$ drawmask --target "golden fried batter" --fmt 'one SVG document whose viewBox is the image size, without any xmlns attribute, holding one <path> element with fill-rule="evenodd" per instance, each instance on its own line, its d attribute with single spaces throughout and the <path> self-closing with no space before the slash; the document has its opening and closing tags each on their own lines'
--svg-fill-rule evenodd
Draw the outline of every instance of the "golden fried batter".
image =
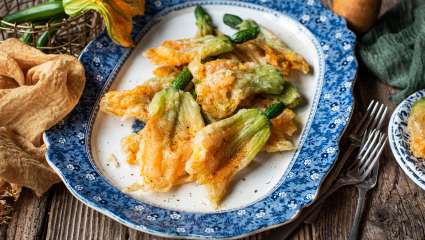
<svg viewBox="0 0 425 240">
<path fill-rule="evenodd" d="M 128 158 L 127 161 L 131 163 L 137 162 L 140 166 L 140 173 L 144 181 L 140 185 L 144 191 L 159 192 L 167 192 L 173 187 L 191 180 L 184 168 L 186 162 L 190 157 L 192 153 L 192 140 L 197 132 L 205 126 L 198 106 L 189 93 L 178 90 L 170 89 L 166 89 L 156 94 L 150 106 L 150 116 L 144 128 L 138 133 L 130 136 L 122 140 L 122 147 Z"/>
<path fill-rule="evenodd" d="M 110 91 L 105 94 L 102 98 L 100 103 L 100 107 L 101 111 L 112 114 L 118 116 L 126 118 L 134 117 L 144 122 L 148 120 L 149 116 L 148 110 L 148 106 L 152 99 L 154 95 L 169 84 L 171 78 L 155 78 L 150 80 L 144 84 L 130 90 Z"/>
</svg>

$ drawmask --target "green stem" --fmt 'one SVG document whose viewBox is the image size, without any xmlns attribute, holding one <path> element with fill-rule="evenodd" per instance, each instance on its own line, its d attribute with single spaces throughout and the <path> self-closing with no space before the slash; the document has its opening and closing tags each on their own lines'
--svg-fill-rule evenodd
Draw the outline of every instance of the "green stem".
<svg viewBox="0 0 425 240">
<path fill-rule="evenodd" d="M 206 21 L 211 24 L 212 22 L 211 18 L 205 10 L 200 6 L 196 6 L 194 13 L 195 11 L 195 17 L 197 21 L 205 20 Z"/>
<path fill-rule="evenodd" d="M 187 67 L 184 67 L 181 72 L 177 75 L 175 79 L 172 83 L 172 87 L 178 90 L 183 90 L 191 81 L 193 77 L 191 73 Z"/>
<path fill-rule="evenodd" d="M 278 102 L 273 104 L 268 107 L 267 108 L 264 112 L 264 113 L 268 119 L 272 119 L 276 117 L 281 114 L 286 107 L 282 102 Z"/>
<path fill-rule="evenodd" d="M 198 28 L 198 35 L 201 36 L 211 35 L 214 34 L 214 28 L 211 17 L 210 16 L 201 6 L 197 6 L 194 11 L 196 20 L 196 24 Z"/>
</svg>

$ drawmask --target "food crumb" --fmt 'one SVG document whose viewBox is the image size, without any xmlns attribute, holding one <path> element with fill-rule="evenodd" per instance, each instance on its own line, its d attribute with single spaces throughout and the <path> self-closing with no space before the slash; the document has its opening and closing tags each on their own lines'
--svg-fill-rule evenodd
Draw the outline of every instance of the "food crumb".
<svg viewBox="0 0 425 240">
<path fill-rule="evenodd" d="M 120 165 L 115 155 L 114 154 L 110 154 L 108 158 L 108 161 L 112 163 L 114 166 L 114 167 L 118 167 L 116 168 L 120 167 Z M 107 165 L 109 166 L 108 163 Z"/>
<path fill-rule="evenodd" d="M 125 193 L 135 192 L 136 191 L 141 190 L 143 189 L 143 185 L 142 185 L 138 183 L 134 183 L 124 188 L 123 191 Z"/>
</svg>

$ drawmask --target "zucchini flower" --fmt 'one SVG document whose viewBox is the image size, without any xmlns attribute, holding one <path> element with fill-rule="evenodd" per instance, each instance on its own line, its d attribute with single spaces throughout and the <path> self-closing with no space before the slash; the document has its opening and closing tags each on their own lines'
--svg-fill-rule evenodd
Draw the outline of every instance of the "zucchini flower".
<svg viewBox="0 0 425 240">
<path fill-rule="evenodd" d="M 269 139 L 271 132 L 271 125 L 269 120 L 280 114 L 284 109 L 284 104 L 278 103 L 271 106 L 263 112 L 257 109 L 243 109 L 231 117 L 213 123 L 200 130 L 196 135 L 193 141 L 193 153 L 185 167 L 186 170 L 198 184 L 206 185 L 209 195 L 209 199 L 215 207 L 218 207 L 226 193 L 234 176 L 248 165 L 263 148 Z"/>
<path fill-rule="evenodd" d="M 138 119 L 144 122 L 148 120 L 149 116 L 148 108 L 149 104 L 156 93 L 169 86 L 174 78 L 168 77 L 156 77 L 149 80 L 145 83 L 136 87 L 136 88 L 129 90 L 122 90 L 110 91 L 103 96 L 100 103 L 100 107 L 101 111 L 118 116 L 122 117 L 125 119 L 133 117 Z"/>
<path fill-rule="evenodd" d="M 134 152 L 137 152 L 135 157 L 140 166 L 140 173 L 144 181 L 140 185 L 143 190 L 155 192 L 164 192 L 168 191 L 175 186 L 190 181 L 190 176 L 185 172 L 184 167 L 192 152 L 192 140 L 197 132 L 204 127 L 204 124 L 200 108 L 189 92 L 182 91 L 191 80 L 192 76 L 186 67 L 176 78 L 173 82 L 171 87 L 165 89 L 155 94 L 149 106 L 149 118 L 145 126 L 141 131 L 137 133 L 140 137 L 131 136 L 123 141 L 129 145 L 123 146 L 124 150 L 128 150 L 127 156 L 134 156 Z M 129 139 L 135 139 L 140 142 L 136 149 Z"/>
<path fill-rule="evenodd" d="M 259 95 L 243 103 L 240 107 L 247 108 L 253 108 L 264 109 L 274 102 L 282 102 L 287 108 L 279 115 L 271 120 L 272 127 L 271 128 L 271 135 L 267 143 L 263 149 L 267 152 L 277 152 L 290 151 L 296 149 L 296 147 L 291 140 L 294 135 L 298 132 L 298 126 L 295 112 L 292 110 L 301 104 L 302 98 L 297 88 L 292 84 L 288 82 L 284 82 L 284 89 L 282 93 L 278 95 Z"/>
<path fill-rule="evenodd" d="M 93 10 L 99 12 L 102 16 L 108 32 L 108 34 L 114 42 L 124 47 L 129 47 L 133 46 L 133 42 L 131 38 L 132 26 L 133 28 L 132 18 L 137 15 L 142 15 L 144 12 L 144 0 L 73 0 L 63 0 L 63 4 L 66 14 L 73 16 L 77 15 L 84 11 Z"/>
<path fill-rule="evenodd" d="M 225 14 L 223 18 L 223 22 L 230 27 L 240 30 L 240 31 L 250 29 L 259 28 L 259 33 L 257 37 L 254 41 L 248 42 L 245 44 L 253 44 L 262 49 L 265 53 L 265 60 L 270 64 L 281 69 L 282 73 L 286 76 L 290 75 L 291 70 L 296 70 L 301 72 L 305 74 L 309 73 L 310 69 L 309 65 L 303 57 L 292 50 L 283 42 L 274 33 L 250 19 L 244 20 L 239 17 L 235 15 L 229 14 Z"/>
<path fill-rule="evenodd" d="M 225 36 L 217 36 L 207 35 L 202 37 L 176 40 L 165 40 L 159 47 L 148 49 L 144 54 L 153 64 L 168 66 L 179 66 L 186 65 L 196 58 L 201 60 L 232 51 L 233 47 L 231 40 Z"/>
<path fill-rule="evenodd" d="M 221 119 L 230 115 L 235 111 L 242 102 L 257 94 L 280 94 L 283 89 L 284 79 L 279 70 L 268 64 L 259 64 L 251 62 L 242 63 L 236 60 L 228 59 L 218 59 L 216 60 L 207 62 L 203 64 L 198 61 L 193 62 L 188 66 L 194 76 L 194 80 L 198 103 L 201 105 L 204 112 L 213 118 Z"/>
</svg>

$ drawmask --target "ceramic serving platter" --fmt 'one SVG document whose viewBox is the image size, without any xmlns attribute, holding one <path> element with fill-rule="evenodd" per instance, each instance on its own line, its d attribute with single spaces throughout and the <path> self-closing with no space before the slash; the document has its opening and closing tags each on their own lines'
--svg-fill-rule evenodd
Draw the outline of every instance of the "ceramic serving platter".
<svg viewBox="0 0 425 240">
<path fill-rule="evenodd" d="M 86 69 L 87 83 L 82 98 L 73 112 L 62 122 L 48 131 L 44 137 L 48 147 L 47 158 L 49 163 L 58 173 L 70 191 L 80 200 L 91 207 L 132 228 L 160 236 L 186 238 L 236 238 L 281 225 L 293 219 L 301 209 L 314 201 L 321 183 L 336 161 L 338 153 L 338 142 L 350 117 L 353 103 L 352 84 L 356 73 L 357 65 L 353 52 L 355 37 L 346 27 L 345 21 L 334 15 L 317 0 L 301 1 L 297 0 L 275 1 L 262 0 L 232 1 L 208 0 L 203 1 L 159 0 L 147 2 L 145 16 L 135 18 L 134 30 L 135 48 L 131 49 L 118 47 L 103 33 L 87 46 L 80 58 Z M 132 88 L 150 78 L 154 67 L 142 54 L 148 48 L 157 46 L 167 39 L 176 39 L 194 36 L 196 29 L 193 11 L 195 5 L 202 5 L 211 15 L 215 24 L 225 33 L 230 34 L 231 30 L 222 24 L 223 13 L 233 13 L 245 18 L 252 18 L 277 34 L 293 49 L 305 57 L 313 69 L 312 73 L 304 76 L 296 75 L 291 77 L 305 97 L 305 105 L 296 111 L 301 128 L 296 151 L 278 154 L 260 154 L 251 165 L 237 177 L 231 191 L 219 209 L 212 208 L 208 201 L 205 188 L 194 184 L 187 184 L 168 193 L 155 194 L 140 192 L 126 193 L 123 189 L 140 179 L 137 167 L 128 165 L 120 149 L 120 139 L 132 132 L 134 123 L 130 120 L 123 120 L 98 111 L 98 104 L 102 95 L 109 90 Z M 110 161 L 111 154 L 116 156 L 119 166 Z"/>
<path fill-rule="evenodd" d="M 391 117 L 388 129 L 389 142 L 394 156 L 396 160 L 407 176 L 423 189 L 425 190 L 425 159 L 419 159 L 412 155 L 410 148 L 410 137 L 407 129 L 408 118 L 410 114 L 413 104 L 418 100 L 425 97 L 425 90 L 420 90 L 410 96 L 406 99 L 396 108 Z"/>
</svg>

